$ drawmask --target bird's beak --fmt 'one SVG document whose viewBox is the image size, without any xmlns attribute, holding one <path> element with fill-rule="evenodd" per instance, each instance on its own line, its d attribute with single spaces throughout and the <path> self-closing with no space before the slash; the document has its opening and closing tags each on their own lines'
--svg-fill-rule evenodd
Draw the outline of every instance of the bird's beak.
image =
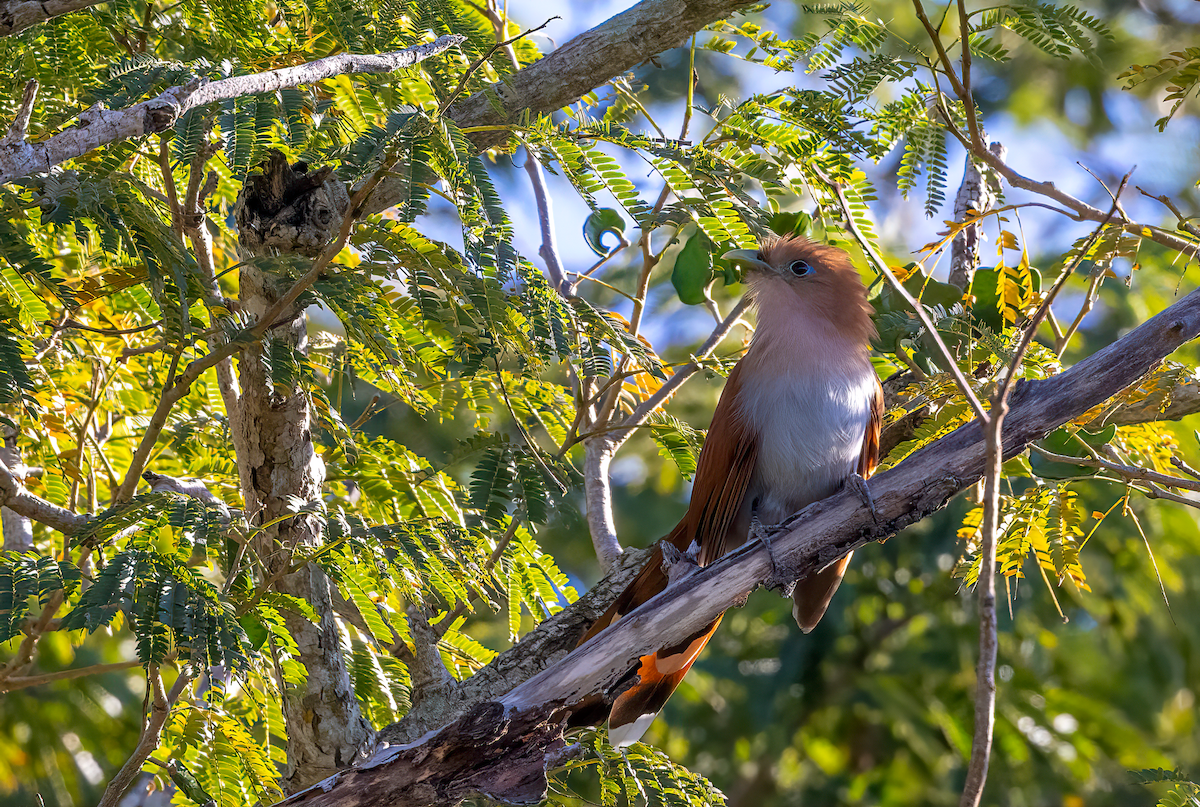
<svg viewBox="0 0 1200 807">
<path fill-rule="evenodd" d="M 741 264 L 749 268 L 757 269 L 767 271 L 771 269 L 770 265 L 758 257 L 758 251 L 750 249 L 740 249 L 726 252 L 721 257 L 736 264 Z"/>
</svg>

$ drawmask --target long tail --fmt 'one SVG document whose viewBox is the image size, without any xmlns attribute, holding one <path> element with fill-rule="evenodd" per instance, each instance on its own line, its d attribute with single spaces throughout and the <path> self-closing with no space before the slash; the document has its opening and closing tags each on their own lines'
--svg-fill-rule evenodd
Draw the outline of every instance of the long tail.
<svg viewBox="0 0 1200 807">
<path fill-rule="evenodd" d="M 638 742 L 686 674 L 722 620 L 720 615 L 709 626 L 679 645 L 642 657 L 637 671 L 638 681 L 615 700 L 609 716 L 609 740 L 615 747 L 622 747 Z"/>
<path fill-rule="evenodd" d="M 702 630 L 678 644 L 642 657 L 636 670 L 631 670 L 630 677 L 636 672 L 637 680 L 615 699 L 608 714 L 610 742 L 619 747 L 631 744 L 639 740 L 686 674 L 722 620 L 720 616 Z M 578 643 L 582 645 L 666 588 L 668 580 L 662 569 L 662 552 L 656 547 L 646 565 L 604 615 L 600 617 Z M 578 726 L 603 720 L 603 711 L 597 711 L 598 704 L 593 703 L 577 712 L 572 722 Z M 681 523 L 666 539 L 677 546 L 687 540 L 685 526 Z"/>
</svg>

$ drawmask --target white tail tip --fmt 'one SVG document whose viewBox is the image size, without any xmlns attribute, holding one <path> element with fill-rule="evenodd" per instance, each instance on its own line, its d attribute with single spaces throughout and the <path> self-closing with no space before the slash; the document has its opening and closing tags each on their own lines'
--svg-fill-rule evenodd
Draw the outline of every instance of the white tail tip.
<svg viewBox="0 0 1200 807">
<path fill-rule="evenodd" d="M 632 722 L 621 726 L 614 727 L 610 725 L 609 732 L 609 741 L 615 748 L 623 748 L 638 742 L 656 718 L 656 712 L 642 715 Z"/>
</svg>

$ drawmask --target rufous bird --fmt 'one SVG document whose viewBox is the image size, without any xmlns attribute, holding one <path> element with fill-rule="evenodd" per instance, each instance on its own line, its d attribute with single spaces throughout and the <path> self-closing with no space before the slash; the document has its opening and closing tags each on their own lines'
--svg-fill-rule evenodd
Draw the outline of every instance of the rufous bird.
<svg viewBox="0 0 1200 807">
<path fill-rule="evenodd" d="M 704 566 L 747 541 L 750 535 L 839 490 L 848 481 L 861 483 L 877 465 L 883 404 L 882 388 L 870 360 L 870 342 L 876 333 L 865 288 L 846 251 L 794 236 L 767 242 L 759 251 L 737 250 L 723 256 L 746 266 L 746 281 L 758 312 L 757 325 L 749 348 L 728 377 L 699 458 L 688 512 L 666 540 Z M 614 746 L 628 745 L 640 739 L 717 628 L 721 617 L 684 642 L 640 658 L 636 682 L 617 697 L 609 715 L 609 737 Z M 822 618 L 850 560 L 849 556 L 798 582 L 793 593 L 793 615 L 805 634 Z M 580 645 L 667 587 L 661 548 L 657 548 L 644 569 L 580 641 Z"/>
</svg>

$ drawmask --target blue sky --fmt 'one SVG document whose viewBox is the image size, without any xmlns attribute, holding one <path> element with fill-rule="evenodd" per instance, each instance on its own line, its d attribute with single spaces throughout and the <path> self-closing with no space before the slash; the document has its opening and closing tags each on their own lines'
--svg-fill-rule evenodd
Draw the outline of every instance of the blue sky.
<svg viewBox="0 0 1200 807">
<path fill-rule="evenodd" d="M 1098 207 L 1108 208 L 1108 193 L 1077 163 L 1081 163 L 1111 184 L 1136 165 L 1136 169 L 1123 201 L 1130 216 L 1139 221 L 1173 226 L 1173 220 L 1160 204 L 1144 198 L 1131 186 L 1138 185 L 1155 194 L 1165 193 L 1176 198 L 1195 183 L 1200 166 L 1200 121 L 1180 114 L 1161 135 L 1152 124 L 1161 113 L 1154 103 L 1115 88 L 1106 92 L 1103 103 L 1115 129 L 1082 148 L 1052 124 L 1042 121 L 1026 126 L 1005 115 L 991 117 L 984 122 L 992 139 L 1000 139 L 1008 148 L 1008 164 L 1031 179 L 1052 179 L 1061 189 Z M 948 203 L 934 220 L 925 218 L 921 194 L 907 201 L 883 192 L 873 207 L 878 233 L 898 257 L 933 239 L 951 213 L 953 193 L 961 177 L 964 156 L 957 144 L 951 144 Z M 524 26 L 534 27 L 554 15 L 560 16 L 534 37 L 542 51 L 548 51 L 632 5 L 632 0 L 552 3 L 541 0 L 508 0 L 509 13 Z M 592 263 L 594 256 L 584 243 L 580 228 L 589 210 L 566 181 L 549 174 L 547 179 L 554 203 L 556 233 L 566 269 L 579 271 Z M 536 209 L 524 171 L 498 175 L 499 186 L 515 228 L 517 248 L 541 267 Z M 676 304 L 669 317 L 651 317 L 647 333 L 660 351 L 670 343 L 699 339 L 708 333 L 712 322 L 706 310 Z M 1061 251 L 1092 228 L 1049 212 L 1027 211 L 1021 217 L 1021 226 L 1029 242 Z M 732 57 L 724 57 L 730 73 L 740 77 L 741 85 L 762 92 L 791 84 L 821 86 L 819 76 L 782 73 Z M 613 151 L 631 176 L 652 199 L 661 185 L 638 158 Z M 1067 97 L 1064 113 L 1076 123 L 1083 124 L 1091 106 L 1085 96 Z M 682 110 L 664 107 L 650 110 L 666 131 L 678 131 Z M 1146 26 L 1139 34 L 1152 34 L 1156 21 L 1150 15 L 1133 10 L 1121 21 L 1128 27 Z M 777 3 L 766 13 L 775 26 L 784 26 L 796 8 L 791 3 Z M 1200 21 L 1200 4 L 1191 0 L 1169 0 L 1168 6 Z M 1017 202 L 1038 198 L 1009 188 L 1006 201 Z M 431 234 L 457 244 L 461 237 L 448 230 Z M 707 121 L 698 115 L 692 133 L 702 133 Z M 438 231 L 450 224 L 444 218 L 430 222 Z M 995 255 L 994 248 L 985 244 L 985 261 Z M 1068 294 L 1061 303 L 1069 309 L 1073 300 Z M 876 185 L 885 190 L 889 182 L 882 179 Z M 632 126 L 645 124 L 640 118 Z"/>
</svg>

